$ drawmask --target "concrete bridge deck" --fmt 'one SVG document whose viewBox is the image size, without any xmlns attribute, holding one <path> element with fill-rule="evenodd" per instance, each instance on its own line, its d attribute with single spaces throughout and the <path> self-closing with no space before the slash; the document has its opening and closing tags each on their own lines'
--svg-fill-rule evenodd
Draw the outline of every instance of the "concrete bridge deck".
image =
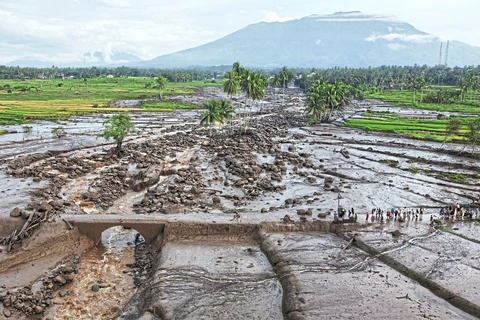
<svg viewBox="0 0 480 320">
<path fill-rule="evenodd" d="M 131 228 L 139 232 L 144 238 L 147 244 L 155 240 L 159 235 L 163 235 L 167 240 L 172 239 L 194 239 L 199 237 L 220 236 L 223 238 L 236 237 L 234 238 L 242 237 L 251 239 L 255 239 L 260 231 L 280 232 L 289 231 L 320 231 L 327 232 L 332 231 L 331 223 L 327 221 L 314 221 L 290 223 L 284 223 L 280 221 L 233 221 L 230 214 L 220 217 L 216 216 L 217 220 L 210 220 L 207 215 L 206 219 L 200 219 L 193 217 L 187 220 L 187 215 L 183 215 L 183 219 L 174 218 L 173 216 L 164 215 L 160 216 L 142 215 L 64 215 L 61 217 L 74 227 L 78 228 L 79 232 L 97 243 L 101 241 L 102 232 L 112 227 L 119 226 Z"/>
</svg>

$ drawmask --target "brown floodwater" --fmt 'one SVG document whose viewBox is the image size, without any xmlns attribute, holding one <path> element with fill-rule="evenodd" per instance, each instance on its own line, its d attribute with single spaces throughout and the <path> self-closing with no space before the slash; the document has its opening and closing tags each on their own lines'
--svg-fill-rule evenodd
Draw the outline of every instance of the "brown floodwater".
<svg viewBox="0 0 480 320">
<path fill-rule="evenodd" d="M 81 258 L 74 281 L 56 291 L 54 295 L 55 306 L 49 309 L 48 317 L 52 319 L 99 319 L 112 319 L 123 307 L 129 300 L 136 290 L 134 284 L 132 272 L 123 272 L 130 269 L 125 265 L 134 263 L 134 242 L 136 231 L 124 229 L 120 227 L 115 227 L 105 231 L 102 235 L 102 244 L 93 248 Z"/>
</svg>

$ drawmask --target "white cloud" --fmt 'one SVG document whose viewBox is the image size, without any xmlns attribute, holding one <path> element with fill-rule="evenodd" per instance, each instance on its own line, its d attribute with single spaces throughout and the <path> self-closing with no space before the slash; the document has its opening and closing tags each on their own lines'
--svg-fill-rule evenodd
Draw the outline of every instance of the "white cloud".
<svg viewBox="0 0 480 320">
<path fill-rule="evenodd" d="M 385 40 L 390 42 L 394 41 L 398 41 L 414 43 L 427 43 L 431 42 L 437 38 L 431 35 L 417 34 L 405 34 L 395 33 L 391 33 L 389 34 L 380 35 L 378 34 L 373 34 L 366 38 L 365 41 L 370 42 L 374 42 L 380 39 Z"/>
<path fill-rule="evenodd" d="M 279 16 L 276 12 L 266 12 L 264 16 L 263 21 L 268 22 L 276 22 L 281 20 Z"/>
<path fill-rule="evenodd" d="M 338 0 L 334 1 L 288 0 L 242 0 L 238 1 L 208 0 L 199 1 L 187 0 L 170 1 L 148 0 L 41 0 L 0 0 L 0 64 L 27 56 L 35 56 L 63 63 L 69 60 L 82 61 L 84 53 L 96 51 L 117 52 L 124 51 L 148 59 L 210 42 L 236 31 L 250 24 L 262 21 L 284 21 L 317 14 L 317 19 L 329 19 L 325 14 L 341 11 L 361 10 L 364 14 L 352 12 L 343 15 L 343 21 L 356 21 L 361 18 L 388 20 L 394 14 L 421 30 L 444 39 L 457 40 L 480 46 L 480 30 L 477 14 L 480 9 L 479 0 L 382 0 Z M 367 41 L 385 40 L 391 43 L 427 42 L 433 40 L 427 36 L 408 36 L 405 31 L 395 29 L 395 22 L 390 35 L 371 35 Z"/>
</svg>

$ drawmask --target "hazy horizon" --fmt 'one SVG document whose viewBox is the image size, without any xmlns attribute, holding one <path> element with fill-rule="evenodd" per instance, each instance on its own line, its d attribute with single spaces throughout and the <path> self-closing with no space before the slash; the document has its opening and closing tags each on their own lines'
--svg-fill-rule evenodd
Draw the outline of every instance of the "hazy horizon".
<svg viewBox="0 0 480 320">
<path fill-rule="evenodd" d="M 340 11 L 361 11 L 368 14 L 380 14 L 393 15 L 419 29 L 443 40 L 456 40 L 480 47 L 480 25 L 476 21 L 476 14 L 480 8 L 480 4 L 472 0 L 449 0 L 439 1 L 427 0 L 387 1 L 367 0 L 359 1 L 347 0 L 310 2 L 305 0 L 294 1 L 278 0 L 256 1 L 248 0 L 226 3 L 216 0 L 207 0 L 200 3 L 192 1 L 179 1 L 175 3 L 161 4 L 153 0 L 136 1 L 130 0 L 66 0 L 61 2 L 46 0 L 41 3 L 31 0 L 4 0 L 0 5 L 0 64 L 27 57 L 42 61 L 51 61 L 58 64 L 81 61 L 85 52 L 102 51 L 107 62 L 113 52 L 124 52 L 133 54 L 145 60 L 201 45 L 218 39 L 243 28 L 252 23 L 282 21 L 297 19 L 314 14 L 330 14 Z"/>
</svg>

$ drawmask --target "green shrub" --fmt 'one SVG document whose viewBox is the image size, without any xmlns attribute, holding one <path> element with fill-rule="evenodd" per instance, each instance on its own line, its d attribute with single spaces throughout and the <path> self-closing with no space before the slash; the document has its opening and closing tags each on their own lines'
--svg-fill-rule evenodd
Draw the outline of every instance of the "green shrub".
<svg viewBox="0 0 480 320">
<path fill-rule="evenodd" d="M 33 129 L 33 127 L 28 125 L 23 125 L 25 126 L 22 126 L 23 133 L 27 135 L 32 133 Z"/>
<path fill-rule="evenodd" d="M 62 126 L 57 126 L 51 130 L 51 133 L 55 136 L 53 137 L 59 138 L 64 137 L 66 134 L 65 128 Z"/>
<path fill-rule="evenodd" d="M 416 166 L 415 162 L 411 161 L 409 163 L 409 171 L 414 174 L 416 174 L 418 172 Z"/>
</svg>

